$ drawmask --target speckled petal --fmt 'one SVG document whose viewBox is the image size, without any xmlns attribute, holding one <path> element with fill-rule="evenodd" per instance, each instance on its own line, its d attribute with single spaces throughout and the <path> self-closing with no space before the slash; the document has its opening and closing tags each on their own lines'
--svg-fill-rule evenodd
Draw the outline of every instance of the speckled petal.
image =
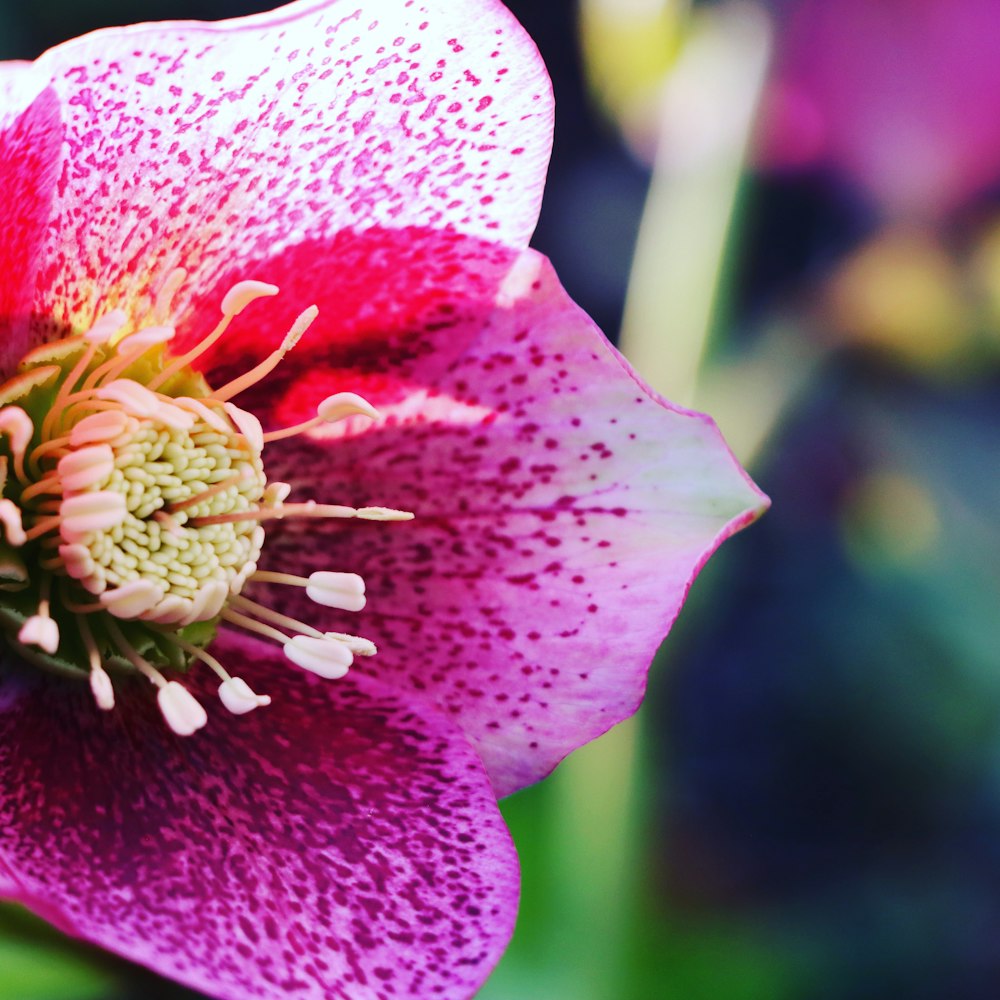
<svg viewBox="0 0 1000 1000">
<path fill-rule="evenodd" d="M 12 374 L 27 345 L 33 294 L 31 278 L 36 272 L 46 233 L 51 203 L 55 192 L 62 136 L 59 104 L 50 88 L 45 90 L 24 107 L 15 96 L 15 88 L 26 74 L 22 64 L 15 64 L 0 80 L 0 99 L 6 112 L 0 111 L 0 266 L 0 381 Z"/>
<path fill-rule="evenodd" d="M 261 260 L 235 262 L 220 283 L 222 288 L 248 275 L 265 275 L 281 288 L 280 295 L 255 304 L 239 317 L 217 348 L 198 362 L 214 386 L 244 372 L 276 347 L 305 305 L 316 303 L 320 314 L 293 352 L 256 390 L 240 396 L 240 403 L 271 423 L 278 416 L 270 414 L 288 382 L 314 367 L 350 369 L 350 380 L 369 384 L 381 401 L 403 399 L 415 384 L 425 384 L 441 376 L 479 333 L 474 318 L 490 307 L 520 251 L 453 231 L 411 226 L 398 229 L 374 226 L 364 231 L 343 230 L 326 240 L 303 240 Z M 208 302 L 180 330 L 173 350 L 181 352 L 208 334 L 217 321 L 218 294 Z M 312 411 L 286 409 L 284 415 L 312 416 Z M 313 406 L 320 398 L 309 398 L 303 404 Z"/>
<path fill-rule="evenodd" d="M 270 475 L 292 483 L 299 494 L 355 504 L 377 503 L 416 511 L 412 523 L 327 527 L 329 542 L 318 542 L 316 524 L 284 522 L 270 532 L 264 560 L 302 573 L 323 567 L 359 573 L 367 580 L 368 609 L 334 625 L 328 610 L 307 607 L 303 594 L 273 587 L 267 599 L 332 627 L 366 634 L 380 646 L 378 660 L 356 666 L 405 688 L 431 694 L 469 734 L 482 754 L 499 794 L 508 793 L 546 774 L 566 753 L 633 712 L 642 696 L 649 660 L 680 608 L 693 577 L 720 541 L 758 516 L 767 501 L 741 470 L 710 419 L 665 404 L 638 380 L 588 318 L 568 299 L 545 260 L 530 251 L 521 257 L 491 305 L 474 315 L 455 302 L 454 315 L 464 318 L 451 333 L 468 349 L 441 377 L 398 404 L 385 405 L 386 419 L 372 428 L 333 429 L 326 441 L 297 439 L 265 454 Z M 292 407 L 323 388 L 315 356 L 285 405 Z M 353 388 L 345 371 L 340 386 Z"/>
<path fill-rule="evenodd" d="M 190 294 L 212 290 L 220 269 L 242 258 L 258 258 L 294 241 L 375 225 L 452 227 L 523 246 L 535 225 L 550 145 L 552 107 L 549 83 L 535 46 L 497 0 L 452 0 L 440 4 L 413 0 L 358 0 L 350 4 L 304 0 L 264 15 L 214 24 L 172 23 L 100 31 L 43 54 L 31 71 L 39 89 L 50 82 L 64 106 L 68 142 L 36 304 L 81 324 L 112 305 L 134 310 L 173 266 L 185 266 L 192 277 L 177 299 L 181 314 Z"/>
<path fill-rule="evenodd" d="M 517 860 L 481 765 L 451 722 L 365 678 L 324 684 L 286 666 L 276 648 L 225 636 L 214 648 L 233 669 L 273 697 L 273 704 L 247 716 L 232 716 L 209 697 L 214 685 L 203 676 L 188 682 L 212 711 L 207 729 L 188 739 L 173 737 L 162 723 L 147 685 L 119 698 L 119 707 L 109 714 L 95 710 L 87 687 L 33 673 L 3 677 L 0 692 L 0 888 L 62 928 L 224 1000 L 361 1000 L 471 996 L 496 961 L 511 932 L 517 897 Z"/>
</svg>

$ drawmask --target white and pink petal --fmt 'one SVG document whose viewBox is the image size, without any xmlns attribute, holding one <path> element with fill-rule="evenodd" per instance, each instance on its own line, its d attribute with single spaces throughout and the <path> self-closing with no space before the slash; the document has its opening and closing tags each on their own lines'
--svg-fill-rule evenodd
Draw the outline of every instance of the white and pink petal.
<svg viewBox="0 0 1000 1000">
<path fill-rule="evenodd" d="M 38 91 L 50 85 L 63 106 L 66 140 L 35 306 L 59 319 L 85 325 L 109 307 L 139 311 L 173 267 L 185 266 L 191 279 L 177 296 L 181 326 L 195 294 L 212 303 L 220 273 L 237 260 L 260 258 L 293 242 L 329 238 L 345 228 L 422 226 L 447 227 L 524 246 L 535 225 L 550 147 L 552 112 L 550 85 L 536 48 L 510 14 L 497 0 L 456 0 L 443 5 L 401 0 L 361 0 L 349 5 L 304 0 L 271 13 L 217 24 L 178 22 L 95 32 L 46 52 L 29 70 Z"/>
</svg>

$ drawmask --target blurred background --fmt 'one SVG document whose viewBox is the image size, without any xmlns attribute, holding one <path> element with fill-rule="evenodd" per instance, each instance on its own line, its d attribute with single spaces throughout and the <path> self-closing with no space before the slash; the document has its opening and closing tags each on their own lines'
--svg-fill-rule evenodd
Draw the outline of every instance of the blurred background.
<svg viewBox="0 0 1000 1000">
<path fill-rule="evenodd" d="M 654 668 L 648 698 L 638 717 L 572 757 L 550 779 L 503 804 L 524 862 L 524 898 L 515 942 L 481 996 L 485 1000 L 880 1000 L 996 1000 L 1000 995 L 1000 244 L 1000 4 L 995 0 L 785 0 L 689 3 L 682 0 L 510 0 L 512 9 L 539 44 L 553 78 L 557 103 L 556 147 L 535 246 L 552 257 L 567 288 L 655 386 L 676 401 L 710 411 L 774 504 L 771 513 L 712 559 Z M 195 995 L 67 941 L 15 909 L 0 909 L 0 1000 L 189 999 Z M 49 45 L 97 26 L 157 18 L 231 16 L 272 6 L 228 0 L 0 0 L 0 58 L 32 58 Z"/>
</svg>

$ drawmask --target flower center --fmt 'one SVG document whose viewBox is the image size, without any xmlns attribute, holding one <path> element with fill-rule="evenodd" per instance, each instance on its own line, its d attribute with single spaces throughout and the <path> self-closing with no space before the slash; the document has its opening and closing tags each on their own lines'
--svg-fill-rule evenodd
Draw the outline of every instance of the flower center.
<svg viewBox="0 0 1000 1000">
<path fill-rule="evenodd" d="M 23 358 L 17 374 L 0 388 L 0 630 L 21 656 L 46 669 L 89 679 L 95 700 L 102 710 L 115 707 L 115 675 L 138 672 L 157 686 L 160 709 L 173 731 L 188 736 L 207 722 L 205 710 L 183 686 L 163 673 L 188 671 L 198 659 L 219 675 L 222 705 L 239 715 L 271 701 L 228 672 L 207 650 L 220 620 L 279 642 L 295 665 L 329 678 L 344 676 L 355 654 L 371 655 L 375 646 L 359 637 L 318 629 L 268 609 L 241 594 L 248 582 L 302 586 L 312 601 L 349 612 L 365 605 L 364 583 L 356 574 L 322 571 L 306 577 L 257 570 L 267 520 L 291 516 L 404 520 L 413 515 L 380 507 L 356 508 L 314 502 L 287 504 L 288 485 L 266 480 L 261 453 L 268 442 L 306 432 L 319 424 L 353 417 L 376 418 L 378 413 L 362 398 L 346 392 L 324 399 L 312 421 L 265 434 L 256 418 L 229 400 L 267 376 L 318 315 L 314 306 L 301 315 L 276 351 L 246 374 L 214 391 L 191 365 L 253 300 L 277 293 L 276 287 L 252 280 L 238 283 L 222 300 L 222 321 L 198 346 L 178 358 L 168 354 L 174 328 L 166 323 L 172 296 L 185 277 L 182 270 L 169 276 L 154 309 L 157 324 L 130 331 L 125 314 L 111 311 L 86 332 L 36 349 Z"/>
</svg>

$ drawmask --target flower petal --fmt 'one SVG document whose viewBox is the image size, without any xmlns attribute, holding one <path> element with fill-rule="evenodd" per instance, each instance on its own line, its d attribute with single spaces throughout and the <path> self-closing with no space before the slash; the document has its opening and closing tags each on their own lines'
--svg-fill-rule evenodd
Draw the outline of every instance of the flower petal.
<svg viewBox="0 0 1000 1000">
<path fill-rule="evenodd" d="M 361 232 L 346 229 L 325 240 L 305 240 L 259 260 L 238 262 L 220 284 L 225 287 L 247 273 L 268 274 L 280 287 L 281 295 L 253 306 L 200 364 L 212 385 L 220 385 L 246 371 L 278 346 L 304 305 L 315 302 L 320 315 L 285 361 L 256 389 L 240 395 L 240 405 L 273 421 L 268 415 L 286 385 L 319 367 L 338 370 L 336 377 L 325 376 L 330 395 L 346 369 L 352 380 L 366 379 L 366 392 L 374 387 L 375 403 L 403 400 L 414 384 L 425 384 L 440 377 L 478 335 L 478 318 L 491 307 L 520 250 L 451 231 L 412 226 L 396 229 L 375 226 Z M 181 331 L 172 349 L 179 354 L 209 333 L 217 321 L 218 302 L 206 301 Z M 322 397 L 308 392 L 299 407 L 283 414 L 298 419 L 312 416 Z"/>
<path fill-rule="evenodd" d="M 536 48 L 510 14 L 497 0 L 458 0 L 430 5 L 404 0 L 362 0 L 347 6 L 304 0 L 268 14 L 213 24 L 183 22 L 107 30 L 85 36 L 45 53 L 31 69 L 39 87 L 51 84 L 65 108 L 68 146 L 36 304 L 82 324 L 116 305 L 132 308 L 176 266 L 187 267 L 191 278 L 176 299 L 182 308 L 192 288 L 206 290 L 231 261 L 262 256 L 293 240 L 328 236 L 343 229 L 421 224 L 486 235 L 523 247 L 535 226 L 550 146 L 552 110 L 549 82 Z"/>
<path fill-rule="evenodd" d="M 0 115 L 0 233 L 0 381 L 10 376 L 29 345 L 29 322 L 32 318 L 33 277 L 38 267 L 57 178 L 62 136 L 59 104 L 51 89 L 46 89 L 16 115 Z M 4 110 L 17 106 L 12 88 L 23 79 L 23 71 L 14 70 L 0 78 L 0 94 L 7 98 L 3 106 Z"/>
<path fill-rule="evenodd" d="M 668 405 L 645 387 L 559 285 L 547 261 L 528 251 L 513 270 L 492 308 L 476 317 L 476 337 L 459 327 L 454 334 L 469 349 L 432 387 L 408 400 L 370 430 L 286 442 L 264 455 L 270 475 L 292 484 L 300 494 L 353 504 L 378 503 L 416 511 L 416 520 L 403 524 L 330 528 L 336 540 L 319 544 L 316 523 L 284 522 L 271 529 L 264 560 L 303 573 L 320 568 L 357 572 L 367 581 L 368 609 L 351 619 L 351 628 L 375 640 L 380 655 L 354 667 L 411 690 L 426 692 L 455 717 L 477 745 L 500 795 L 540 778 L 568 752 L 633 712 L 642 696 L 649 659 L 678 612 L 694 575 L 722 540 L 758 516 L 768 502 L 741 470 L 709 418 Z M 274 587 L 266 599 L 317 623 L 322 611 L 303 608 L 304 594 Z"/>
<path fill-rule="evenodd" d="M 273 697 L 273 704 L 250 715 L 232 716 L 217 705 L 205 730 L 184 740 L 171 735 L 158 717 L 152 692 L 146 687 L 121 692 L 118 709 L 108 714 L 94 710 L 87 686 L 39 676 L 5 677 L 0 690 L 0 874 L 0 887 L 62 928 L 219 998 L 298 998 L 469 997 L 486 976 L 510 936 L 517 899 L 517 861 L 481 765 L 451 722 L 365 679 L 316 683 L 283 663 L 279 650 L 224 636 L 214 648 L 231 667 Z M 201 674 L 185 682 L 208 704 L 215 682 Z"/>
</svg>

